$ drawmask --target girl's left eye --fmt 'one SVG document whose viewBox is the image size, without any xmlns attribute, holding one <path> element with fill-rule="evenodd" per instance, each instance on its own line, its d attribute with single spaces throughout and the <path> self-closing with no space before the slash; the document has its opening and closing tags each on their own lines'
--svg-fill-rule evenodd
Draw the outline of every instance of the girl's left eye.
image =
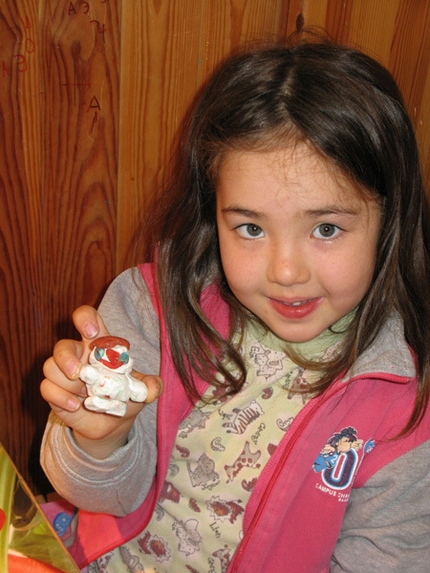
<svg viewBox="0 0 430 573">
<path fill-rule="evenodd" d="M 240 236 L 247 239 L 251 239 L 263 237 L 264 233 L 262 229 L 257 225 L 249 223 L 250 224 L 244 224 L 237 227 L 236 229 Z"/>
<path fill-rule="evenodd" d="M 324 223 L 317 226 L 314 230 L 312 234 L 318 239 L 331 239 L 336 237 L 340 233 L 341 229 L 337 226 L 333 224 Z"/>
</svg>

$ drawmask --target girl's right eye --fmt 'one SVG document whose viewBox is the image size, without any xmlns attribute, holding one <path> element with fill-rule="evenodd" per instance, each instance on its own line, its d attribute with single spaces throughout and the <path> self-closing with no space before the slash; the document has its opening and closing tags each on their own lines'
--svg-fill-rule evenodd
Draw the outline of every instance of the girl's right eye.
<svg viewBox="0 0 430 573">
<path fill-rule="evenodd" d="M 264 236 L 263 230 L 257 225 L 249 223 L 250 224 L 244 224 L 237 227 L 236 229 L 240 236 L 246 239 L 251 239 L 260 238 Z"/>
</svg>

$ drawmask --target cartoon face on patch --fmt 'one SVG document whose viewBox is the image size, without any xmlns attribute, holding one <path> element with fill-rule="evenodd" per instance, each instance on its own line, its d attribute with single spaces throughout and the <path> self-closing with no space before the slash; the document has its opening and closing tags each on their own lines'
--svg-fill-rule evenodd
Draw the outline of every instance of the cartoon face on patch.
<svg viewBox="0 0 430 573">
<path fill-rule="evenodd" d="M 358 438 L 356 429 L 350 426 L 332 435 L 322 449 L 314 462 L 313 468 L 316 473 L 320 472 L 322 479 L 327 486 L 334 489 L 341 490 L 348 488 L 351 484 L 359 464 L 360 460 L 358 453 L 361 449 L 367 454 L 373 449 L 374 443 L 370 440 L 367 441 L 363 449 L 363 440 Z"/>
</svg>

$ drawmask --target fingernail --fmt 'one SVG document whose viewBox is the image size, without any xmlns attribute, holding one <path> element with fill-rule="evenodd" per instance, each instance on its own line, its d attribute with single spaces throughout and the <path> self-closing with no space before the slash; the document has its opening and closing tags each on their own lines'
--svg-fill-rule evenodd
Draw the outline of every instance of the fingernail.
<svg viewBox="0 0 430 573">
<path fill-rule="evenodd" d="M 80 405 L 80 404 L 79 400 L 71 398 L 67 400 L 67 405 L 69 410 L 73 411 L 78 409 Z"/>
<path fill-rule="evenodd" d="M 78 378 L 81 365 L 80 363 L 70 362 L 66 364 L 65 369 L 68 377 L 73 380 Z"/>
<path fill-rule="evenodd" d="M 84 333 L 87 338 L 92 338 L 97 335 L 98 331 L 97 325 L 91 322 L 84 324 Z"/>
</svg>

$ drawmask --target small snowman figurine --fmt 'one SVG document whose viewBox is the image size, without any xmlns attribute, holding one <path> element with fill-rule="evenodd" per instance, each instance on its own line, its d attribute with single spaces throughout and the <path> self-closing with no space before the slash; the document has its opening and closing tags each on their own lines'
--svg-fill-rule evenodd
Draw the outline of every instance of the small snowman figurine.
<svg viewBox="0 0 430 573">
<path fill-rule="evenodd" d="M 84 402 L 87 409 L 97 412 L 102 412 L 122 417 L 126 412 L 126 404 L 129 399 L 136 402 L 144 402 L 148 393 L 146 385 L 141 381 L 131 375 L 132 366 L 133 362 L 129 355 L 130 343 L 121 337 L 105 336 L 92 341 L 88 365 L 82 365 L 80 372 L 80 377 L 87 385 L 88 396 Z"/>
</svg>

